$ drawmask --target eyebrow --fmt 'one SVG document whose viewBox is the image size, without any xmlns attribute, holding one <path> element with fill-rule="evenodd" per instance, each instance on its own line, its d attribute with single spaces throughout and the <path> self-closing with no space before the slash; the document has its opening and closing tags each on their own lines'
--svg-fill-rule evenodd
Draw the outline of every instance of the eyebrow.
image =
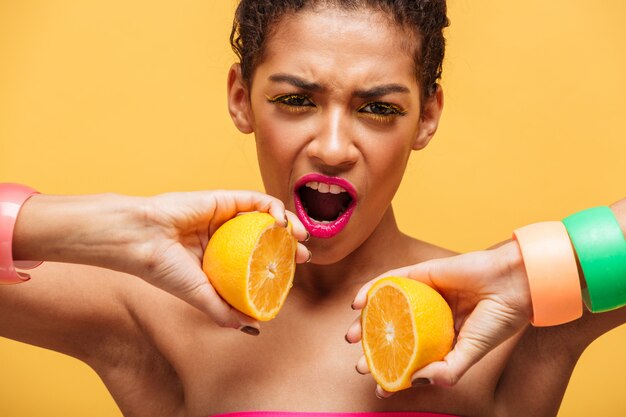
<svg viewBox="0 0 626 417">
<path fill-rule="evenodd" d="M 404 85 L 393 83 L 378 86 L 365 90 L 357 90 L 354 95 L 357 97 L 364 99 L 371 99 L 393 93 L 402 93 L 406 94 L 410 93 L 410 89 Z M 274 74 L 269 77 L 271 81 L 279 83 L 287 83 L 306 91 L 317 92 L 325 89 L 321 84 L 307 81 L 299 77 L 288 74 L 280 73 L 278 74 Z"/>
<path fill-rule="evenodd" d="M 274 82 L 278 82 L 287 83 L 304 90 L 313 92 L 320 91 L 324 89 L 320 84 L 313 82 L 309 82 L 299 77 L 287 74 L 274 74 L 269 77 L 269 79 Z"/>
<path fill-rule="evenodd" d="M 367 90 L 358 90 L 355 92 L 355 96 L 364 99 L 371 99 L 393 93 L 410 93 L 410 89 L 403 85 L 399 84 L 387 84 L 385 85 L 377 86 Z"/>
</svg>

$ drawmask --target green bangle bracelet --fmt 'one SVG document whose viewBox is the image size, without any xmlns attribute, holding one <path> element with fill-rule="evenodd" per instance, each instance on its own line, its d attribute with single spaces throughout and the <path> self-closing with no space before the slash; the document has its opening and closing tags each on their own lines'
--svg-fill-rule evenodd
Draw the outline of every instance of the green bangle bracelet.
<svg viewBox="0 0 626 417">
<path fill-rule="evenodd" d="M 590 311 L 595 312 L 608 311 L 626 305 L 626 240 L 616 219 L 610 208 L 605 206 L 588 209 L 562 219 L 577 254 L 587 287 L 582 291 L 584 303 Z"/>
</svg>

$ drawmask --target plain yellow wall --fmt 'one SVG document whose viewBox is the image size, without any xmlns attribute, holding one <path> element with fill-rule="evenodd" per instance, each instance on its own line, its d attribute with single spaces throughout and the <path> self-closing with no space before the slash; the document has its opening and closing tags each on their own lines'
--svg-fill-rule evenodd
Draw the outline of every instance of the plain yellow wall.
<svg viewBox="0 0 626 417">
<path fill-rule="evenodd" d="M 234 59 L 227 42 L 234 5 L 232 0 L 162 1 L 0 1 L 0 180 L 26 183 L 50 194 L 113 192 L 145 195 L 169 191 L 221 188 L 261 189 L 253 141 L 234 130 L 226 110 L 225 83 L 227 69 Z M 598 2 L 565 0 L 510 2 L 491 0 L 449 0 L 452 27 L 447 31 L 448 47 L 444 70 L 445 111 L 438 135 L 427 150 L 414 155 L 394 205 L 402 228 L 411 235 L 462 251 L 482 248 L 509 237 L 513 228 L 535 221 L 558 219 L 577 210 L 626 197 L 626 3 L 616 0 Z M 0 339 L 0 416 L 112 416 L 120 414 L 98 377 L 82 363 L 55 353 Z M 625 325 L 596 341 L 581 358 L 565 397 L 560 416 L 626 416 L 624 389 L 626 333 Z"/>
</svg>

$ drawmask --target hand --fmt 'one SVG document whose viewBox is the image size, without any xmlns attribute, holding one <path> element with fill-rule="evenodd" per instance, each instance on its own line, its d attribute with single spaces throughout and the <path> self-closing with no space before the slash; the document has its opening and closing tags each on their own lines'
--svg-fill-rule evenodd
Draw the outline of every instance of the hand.
<svg viewBox="0 0 626 417">
<path fill-rule="evenodd" d="M 35 259 L 98 266 L 134 275 L 178 297 L 206 313 L 220 326 L 238 328 L 249 327 L 258 328 L 258 322 L 234 309 L 221 299 L 210 284 L 201 268 L 204 251 L 211 236 L 220 225 L 242 212 L 259 211 L 270 213 L 281 224 L 286 225 L 287 216 L 292 225 L 292 233 L 299 241 L 306 240 L 307 232 L 296 216 L 285 211 L 282 201 L 265 194 L 247 191 L 207 191 L 203 192 L 172 193 L 149 197 L 129 197 L 110 194 L 85 196 L 59 196 L 35 195 L 24 205 L 16 222 L 13 245 L 14 259 Z M 295 262 L 306 262 L 311 254 L 302 244 L 298 244 Z"/>
<path fill-rule="evenodd" d="M 374 282 L 385 276 L 404 276 L 424 282 L 439 291 L 451 307 L 455 324 L 456 342 L 451 352 L 441 361 L 432 363 L 419 370 L 413 375 L 412 380 L 446 386 L 454 386 L 464 374 L 485 355 L 506 340 L 526 327 L 532 315 L 532 308 L 527 278 L 518 244 L 510 241 L 499 248 L 470 253 L 448 258 L 432 260 L 415 265 L 390 271 L 369 282 L 358 291 L 352 307 L 359 310 L 365 306 L 367 292 Z M 361 337 L 360 319 L 353 323 L 347 333 L 346 338 L 350 343 L 357 343 Z M 370 372 L 363 356 L 357 364 L 357 369 L 361 374 Z M 379 397 L 391 396 L 378 385 L 376 391 Z"/>
<path fill-rule="evenodd" d="M 286 221 L 288 217 L 292 227 L 292 232 L 297 240 L 306 240 L 307 232 L 295 215 L 286 211 L 282 202 L 262 193 L 243 191 L 211 191 L 205 192 L 165 194 L 149 198 L 146 206 L 146 217 L 148 226 L 154 233 L 149 236 L 140 252 L 146 254 L 146 259 L 135 273 L 150 283 L 175 295 L 206 313 L 220 326 L 239 328 L 246 326 L 258 328 L 258 323 L 251 318 L 237 311 L 220 298 L 207 279 L 201 268 L 204 251 L 211 236 L 223 223 L 242 212 L 261 211 L 270 213 L 280 224 L 287 225 Z M 309 251 L 299 242 L 296 255 L 296 261 L 302 263 L 309 259 Z"/>
</svg>

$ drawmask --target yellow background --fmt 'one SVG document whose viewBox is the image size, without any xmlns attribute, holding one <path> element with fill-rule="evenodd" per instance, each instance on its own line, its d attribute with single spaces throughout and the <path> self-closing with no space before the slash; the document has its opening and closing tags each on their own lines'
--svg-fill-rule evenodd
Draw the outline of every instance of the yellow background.
<svg viewBox="0 0 626 417">
<path fill-rule="evenodd" d="M 0 1 L 0 181 L 23 182 L 51 194 L 111 192 L 146 195 L 168 191 L 225 188 L 261 189 L 252 138 L 237 133 L 226 112 L 225 82 L 227 70 L 234 58 L 227 41 L 234 5 L 232 0 L 180 1 Z M 560 218 L 579 209 L 613 202 L 626 194 L 626 3 L 616 0 L 597 2 L 564 0 L 512 2 L 489 0 L 450 0 L 451 24 L 444 73 L 446 105 L 439 133 L 428 149 L 414 156 L 395 202 L 400 224 L 410 234 L 460 251 L 479 249 L 509 237 L 513 228 L 535 221 Z M 98 377 L 83 364 L 62 355 L 0 339 L 0 416 L 112 416 L 120 414 Z M 624 326 L 597 340 L 582 357 L 565 397 L 560 416 L 626 416 L 624 388 L 626 333 Z"/>
</svg>

